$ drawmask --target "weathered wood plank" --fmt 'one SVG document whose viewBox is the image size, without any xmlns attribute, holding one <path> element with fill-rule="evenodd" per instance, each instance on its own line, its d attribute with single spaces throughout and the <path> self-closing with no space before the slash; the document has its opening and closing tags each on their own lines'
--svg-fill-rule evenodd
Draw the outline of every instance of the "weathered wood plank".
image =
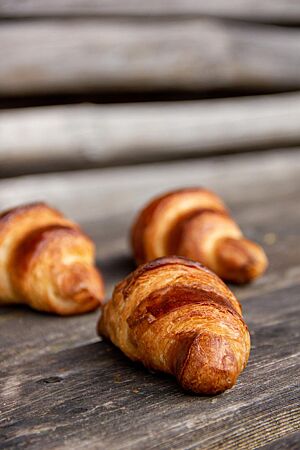
<svg viewBox="0 0 300 450">
<path fill-rule="evenodd" d="M 265 446 L 261 447 L 261 450 L 298 450 L 299 446 L 300 438 L 300 430 L 295 432 L 287 435 L 277 440 L 265 445 Z"/>
<path fill-rule="evenodd" d="M 22 0 L 22 2 L 14 0 L 0 2 L 0 17 L 12 18 L 58 16 L 62 17 L 91 16 L 129 16 L 162 17 L 160 16 L 172 17 L 176 16 L 183 17 L 208 16 L 232 18 L 267 22 L 288 23 L 300 23 L 300 7 L 299 3 L 292 0 L 262 0 L 258 2 L 254 0 L 212 0 L 208 2 L 204 0 L 152 0 L 151 2 L 135 0 L 124 0 L 121 2 L 117 0 L 110 0 L 109 2 L 102 0 L 62 0 L 53 0 L 50 2 L 46 0 Z"/>
<path fill-rule="evenodd" d="M 160 159 L 171 159 L 187 156 L 230 151 L 229 152 L 277 146 L 300 144 L 300 94 L 293 93 L 219 100 L 182 102 L 111 105 L 83 105 L 52 107 L 30 108 L 18 110 L 9 110 L 0 112 L 0 177 L 18 173 L 98 166 Z"/>
<path fill-rule="evenodd" d="M 266 203 L 277 198 L 285 201 L 299 189 L 300 149 L 283 149 L 273 151 L 209 158 L 202 160 L 192 160 L 92 170 L 28 176 L 0 180 L 0 209 L 14 206 L 19 203 L 33 201 L 43 198 L 63 210 L 66 214 L 83 223 L 94 222 L 101 219 L 111 223 L 113 218 L 118 219 L 122 214 L 127 215 L 127 221 L 130 221 L 134 212 L 153 196 L 165 190 L 181 186 L 203 185 L 215 190 L 227 201 L 236 204 L 236 209 L 243 206 L 249 208 L 255 206 L 263 214 Z M 117 223 L 112 223 L 111 231 L 114 226 L 118 227 Z"/>
<path fill-rule="evenodd" d="M 215 190 L 227 201 L 234 215 L 248 236 L 263 244 L 270 260 L 270 267 L 266 275 L 255 283 L 245 287 L 233 287 L 243 304 L 251 296 L 258 296 L 300 283 L 300 267 L 299 263 L 300 245 L 299 231 L 300 211 L 296 206 L 300 196 L 300 152 L 282 151 L 192 161 L 98 170 L 82 172 L 32 176 L 0 181 L 0 209 L 20 203 L 43 199 L 62 209 L 67 215 L 79 221 L 96 242 L 99 266 L 104 273 L 108 298 L 114 285 L 134 268 L 128 245 L 129 228 L 134 215 L 146 200 L 163 190 L 189 185 L 203 185 Z M 35 360 L 45 354 L 51 354 L 63 349 L 93 342 L 96 338 L 95 331 L 95 314 L 74 318 L 62 319 L 31 312 L 23 308 L 1 308 L 0 344 L 1 356 L 0 369 Z"/>
<path fill-rule="evenodd" d="M 0 95 L 68 93 L 116 90 L 136 91 L 171 90 L 202 90 L 244 88 L 253 89 L 258 88 L 273 89 L 298 88 L 300 84 L 300 34 L 299 30 L 268 26 L 250 26 L 206 19 L 208 20 L 172 21 L 121 21 L 89 20 L 7 22 L 2 24 L 0 31 L 1 46 L 0 51 Z"/>
<path fill-rule="evenodd" d="M 188 395 L 180 391 L 174 380 L 169 377 L 150 373 L 129 361 L 116 349 L 105 343 L 95 343 L 41 357 L 32 364 L 20 364 L 4 372 L 1 393 L 1 409 L 2 441 L 6 448 L 22 448 L 28 446 L 33 449 L 44 447 L 66 448 L 155 449 L 189 449 L 196 448 L 253 449 L 291 434 L 299 429 L 300 419 L 298 374 L 300 369 L 299 326 L 299 286 L 249 299 L 244 306 L 244 313 L 252 334 L 252 352 L 248 366 L 234 389 L 214 398 Z"/>
<path fill-rule="evenodd" d="M 95 322 L 99 312 L 97 312 L 79 317 L 61 318 L 43 314 L 39 314 L 22 307 L 0 307 L 0 320 L 1 328 L 0 335 L 1 339 L 0 352 L 1 363 L 0 364 L 0 370 L 4 371 L 16 365 L 32 362 L 46 354 L 53 354 L 68 348 L 78 347 L 80 345 L 86 345 L 97 340 L 95 329 Z"/>
</svg>

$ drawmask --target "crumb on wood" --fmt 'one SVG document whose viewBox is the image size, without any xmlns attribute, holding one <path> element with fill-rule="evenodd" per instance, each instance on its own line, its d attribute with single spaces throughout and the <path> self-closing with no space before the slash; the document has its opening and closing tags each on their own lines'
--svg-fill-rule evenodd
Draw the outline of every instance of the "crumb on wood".
<svg viewBox="0 0 300 450">
<path fill-rule="evenodd" d="M 268 245 L 272 245 L 276 243 L 277 239 L 277 235 L 275 233 L 271 232 L 265 234 L 263 239 L 264 243 Z"/>
</svg>

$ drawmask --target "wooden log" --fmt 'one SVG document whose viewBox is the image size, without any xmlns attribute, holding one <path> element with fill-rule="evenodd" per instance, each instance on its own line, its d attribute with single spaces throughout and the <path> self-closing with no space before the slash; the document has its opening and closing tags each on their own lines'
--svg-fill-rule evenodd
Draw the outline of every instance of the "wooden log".
<svg viewBox="0 0 300 450">
<path fill-rule="evenodd" d="M 173 159 L 187 156 L 239 151 L 260 148 L 270 148 L 278 146 L 300 144 L 300 94 L 293 93 L 219 100 L 166 103 L 157 103 L 113 105 L 84 105 L 34 108 L 18 110 L 0 111 L 0 175 L 5 176 L 17 173 L 88 167 L 154 160 Z"/>
<path fill-rule="evenodd" d="M 0 31 L 1 46 L 0 51 L 0 95 L 14 95 L 113 91 L 117 90 L 136 91 L 170 90 L 201 91 L 220 89 L 275 89 L 298 88 L 300 84 L 300 34 L 299 30 L 267 26 L 249 26 L 206 19 L 186 21 L 118 21 L 88 20 L 22 22 L 15 23 L 7 22 L 2 24 Z"/>
<path fill-rule="evenodd" d="M 252 0 L 212 0 L 208 2 L 204 0 L 151 0 L 153 1 L 125 0 L 121 1 L 115 0 L 106 1 L 102 0 L 74 0 L 71 2 L 67 0 L 53 0 L 50 2 L 46 0 L 11 0 L 0 2 L 0 17 L 13 18 L 59 16 L 63 17 L 90 16 L 98 16 L 103 17 L 107 16 L 130 17 L 183 17 L 208 16 L 232 18 L 267 22 L 286 23 L 300 23 L 300 7 L 299 3 L 292 0 L 262 0 L 259 2 Z"/>
</svg>

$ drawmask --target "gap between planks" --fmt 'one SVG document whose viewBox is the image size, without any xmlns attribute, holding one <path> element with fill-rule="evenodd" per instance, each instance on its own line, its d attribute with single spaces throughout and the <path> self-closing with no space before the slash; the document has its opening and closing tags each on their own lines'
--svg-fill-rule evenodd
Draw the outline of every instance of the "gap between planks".
<svg viewBox="0 0 300 450">
<path fill-rule="evenodd" d="M 137 0 L 110 0 L 109 2 L 101 0 L 76 0 L 71 3 L 66 0 L 26 0 L 21 1 L 15 0 L 11 0 L 0 3 L 0 17 L 9 18 L 57 17 L 96 17 L 115 17 L 120 18 L 125 17 L 154 17 L 158 19 L 162 17 L 188 17 L 207 16 L 232 18 L 245 20 L 277 23 L 296 24 L 300 23 L 300 7 L 298 3 L 292 0 L 264 0 L 259 3 L 255 0 L 235 0 L 234 3 L 230 0 L 190 0 L 154 0 L 150 2 Z"/>
</svg>

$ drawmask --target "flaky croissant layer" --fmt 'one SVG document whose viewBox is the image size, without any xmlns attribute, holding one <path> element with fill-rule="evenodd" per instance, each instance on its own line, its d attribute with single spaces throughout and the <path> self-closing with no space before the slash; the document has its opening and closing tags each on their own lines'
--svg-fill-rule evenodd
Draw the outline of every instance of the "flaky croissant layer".
<svg viewBox="0 0 300 450">
<path fill-rule="evenodd" d="M 212 270 L 223 279 L 239 283 L 247 282 L 262 274 L 267 266 L 267 259 L 262 247 L 244 238 L 241 230 L 229 214 L 220 198 L 210 191 L 200 188 L 188 188 L 164 194 L 150 202 L 139 214 L 132 228 L 132 243 L 134 255 L 138 264 L 160 257 L 174 254 L 190 258 L 200 262 Z"/>
<path fill-rule="evenodd" d="M 59 212 L 43 203 L 36 203 L 18 207 L 5 212 L 0 215 L 0 304 L 24 303 L 38 310 L 65 315 L 83 313 L 94 309 L 99 306 L 104 296 L 104 288 L 102 278 L 94 266 L 95 258 L 95 251 L 93 242 L 80 230 L 79 226 L 62 216 Z"/>
<path fill-rule="evenodd" d="M 247 363 L 250 349 L 250 336 L 246 325 L 242 317 L 240 305 L 233 294 L 217 276 L 197 262 L 178 257 L 165 257 L 150 262 L 137 269 L 116 287 L 112 299 L 104 307 L 98 326 L 98 331 L 100 335 L 109 339 L 131 359 L 142 363 L 150 369 L 162 371 L 174 375 L 183 388 L 198 393 L 215 394 L 232 387 Z"/>
</svg>

